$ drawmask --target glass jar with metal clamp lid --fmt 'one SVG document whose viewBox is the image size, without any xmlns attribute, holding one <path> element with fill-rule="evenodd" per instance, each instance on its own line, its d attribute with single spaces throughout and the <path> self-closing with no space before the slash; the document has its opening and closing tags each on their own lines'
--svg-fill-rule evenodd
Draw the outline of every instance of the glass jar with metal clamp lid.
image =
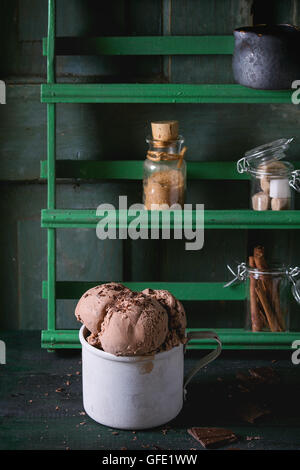
<svg viewBox="0 0 300 470">
<path fill-rule="evenodd" d="M 285 210 L 289 210 L 294 208 L 294 190 L 300 193 L 300 170 L 295 170 L 293 165 L 289 162 L 283 160 L 285 157 L 285 152 L 294 138 L 288 139 L 280 139 L 275 141 L 253 149 L 245 153 L 245 156 L 237 162 L 237 169 L 239 173 L 249 173 L 251 180 L 251 205 L 252 209 L 260 211 L 265 210 L 272 210 L 276 211 Z"/>
<path fill-rule="evenodd" d="M 233 280 L 226 284 L 224 287 L 228 287 L 238 282 L 246 282 L 246 321 L 245 328 L 250 331 L 257 332 L 263 331 L 268 332 L 285 332 L 289 330 L 290 314 L 290 297 L 291 290 L 296 301 L 300 305 L 300 282 L 296 280 L 300 275 L 300 267 L 271 267 L 267 270 L 263 270 L 251 266 L 241 262 L 238 266 L 236 274 L 228 265 L 228 268 L 234 276 Z"/>
</svg>

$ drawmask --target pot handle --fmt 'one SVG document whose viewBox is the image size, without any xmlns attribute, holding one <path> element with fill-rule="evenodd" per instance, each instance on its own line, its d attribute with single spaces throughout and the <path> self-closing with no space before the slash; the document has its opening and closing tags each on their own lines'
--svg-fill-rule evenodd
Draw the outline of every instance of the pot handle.
<svg viewBox="0 0 300 470">
<path fill-rule="evenodd" d="M 218 343 L 217 348 L 199 360 L 195 367 L 188 373 L 184 380 L 183 392 L 184 394 L 184 399 L 186 399 L 187 392 L 186 387 L 193 377 L 197 374 L 199 370 L 213 361 L 219 356 L 222 350 L 222 345 L 221 341 L 219 337 L 215 332 L 211 331 L 196 331 L 187 333 L 187 339 L 186 344 L 192 339 L 213 339 Z"/>
</svg>

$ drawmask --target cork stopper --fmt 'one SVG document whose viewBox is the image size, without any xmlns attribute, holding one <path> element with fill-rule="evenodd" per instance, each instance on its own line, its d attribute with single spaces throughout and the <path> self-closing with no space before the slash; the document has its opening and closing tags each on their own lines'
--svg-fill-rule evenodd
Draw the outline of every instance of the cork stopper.
<svg viewBox="0 0 300 470">
<path fill-rule="evenodd" d="M 156 140 L 166 142 L 176 140 L 178 137 L 178 132 L 179 126 L 178 121 L 158 121 L 156 122 L 152 122 L 151 124 L 153 139 Z"/>
</svg>

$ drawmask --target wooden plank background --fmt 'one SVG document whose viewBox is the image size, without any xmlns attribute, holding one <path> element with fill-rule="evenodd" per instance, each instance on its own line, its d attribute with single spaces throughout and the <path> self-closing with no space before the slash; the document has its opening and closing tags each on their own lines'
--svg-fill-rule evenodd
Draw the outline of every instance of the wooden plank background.
<svg viewBox="0 0 300 470">
<path fill-rule="evenodd" d="M 1 4 L 0 27 L 1 44 L 0 77 L 7 82 L 7 104 L 0 107 L 0 207 L 2 219 L 0 262 L 1 266 L 0 328 L 34 329 L 46 327 L 46 302 L 41 299 L 41 281 L 46 278 L 46 231 L 40 228 L 40 209 L 46 207 L 46 185 L 39 177 L 39 161 L 46 159 L 46 106 L 40 103 L 40 84 L 46 81 L 46 59 L 42 55 L 42 38 L 47 34 L 47 0 L 3 0 Z M 240 158 L 246 149 L 284 136 L 297 138 L 289 154 L 291 160 L 299 160 L 300 148 L 299 124 L 300 120 L 299 107 L 292 105 L 101 105 L 57 105 L 57 155 L 59 159 L 144 160 L 146 150 L 145 137 L 149 132 L 149 121 L 164 119 L 178 119 L 188 147 L 188 161 L 228 161 Z M 158 280 L 181 281 L 222 281 L 228 279 L 226 265 L 244 260 L 250 247 L 258 243 L 268 244 L 271 256 L 287 258 L 290 250 L 292 264 L 300 264 L 299 233 L 228 231 L 206 231 L 204 249 L 198 252 L 185 252 L 183 241 L 114 241 L 100 242 L 92 230 L 58 230 L 58 280 L 116 280 L 151 281 Z M 173 35 L 230 34 L 235 27 L 252 24 L 253 16 L 256 22 L 300 23 L 300 0 L 253 1 L 247 0 L 117 0 L 104 4 L 96 0 L 69 0 L 66 2 L 58 1 L 57 36 L 131 35 Z M 69 57 L 57 58 L 57 76 L 59 82 L 112 82 L 233 83 L 230 56 L 148 57 Z M 142 183 L 132 182 L 79 183 L 71 180 L 58 183 L 57 208 L 95 208 L 102 202 L 117 203 L 118 195 L 127 194 L 130 204 L 141 200 Z M 201 182 L 193 181 L 188 184 L 187 203 L 204 203 L 207 209 L 248 208 L 248 182 Z M 243 305 L 238 302 L 186 302 L 189 327 L 241 327 L 244 321 Z M 58 301 L 58 328 L 78 327 L 73 317 L 74 301 Z M 293 306 L 292 328 L 300 328 L 299 307 Z"/>
</svg>

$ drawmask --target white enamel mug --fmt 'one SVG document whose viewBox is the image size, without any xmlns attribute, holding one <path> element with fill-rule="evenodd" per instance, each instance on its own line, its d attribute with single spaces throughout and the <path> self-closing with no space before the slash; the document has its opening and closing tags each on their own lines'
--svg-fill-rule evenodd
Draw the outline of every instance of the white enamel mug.
<svg viewBox="0 0 300 470">
<path fill-rule="evenodd" d="M 182 408 L 187 385 L 193 376 L 203 367 L 218 357 L 221 352 L 221 341 L 215 332 L 192 332 L 187 335 L 188 341 L 192 339 L 213 339 L 218 343 L 217 348 L 200 360 L 184 380 L 184 346 L 180 345 L 168 351 L 161 352 L 152 356 L 116 356 L 89 345 L 86 339 L 89 331 L 82 325 L 79 334 L 80 341 L 82 345 L 82 363 L 83 403 L 86 413 L 97 422 L 113 428 L 134 430 L 151 428 L 162 425 L 173 419 L 178 415 Z"/>
</svg>

